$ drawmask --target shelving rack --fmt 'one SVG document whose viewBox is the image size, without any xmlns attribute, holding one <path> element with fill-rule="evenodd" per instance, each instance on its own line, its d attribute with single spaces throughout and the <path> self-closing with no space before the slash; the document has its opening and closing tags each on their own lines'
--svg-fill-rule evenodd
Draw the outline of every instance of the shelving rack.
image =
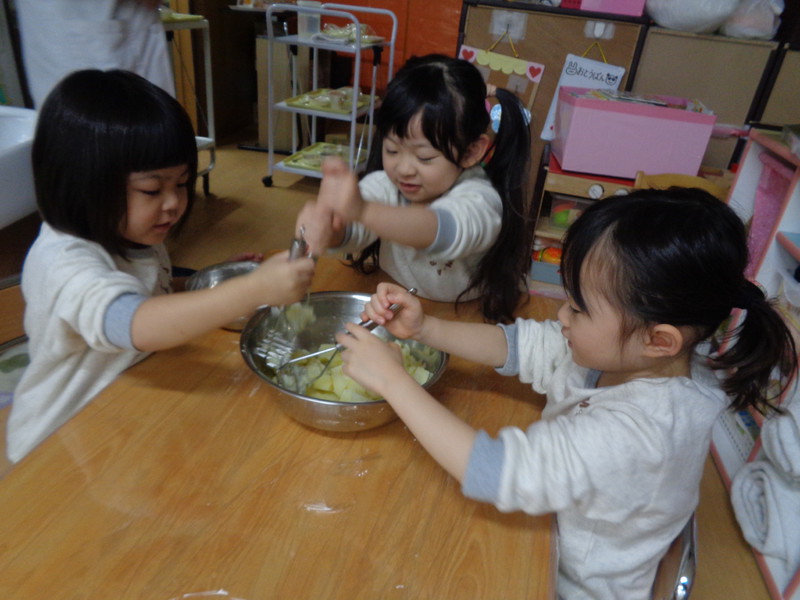
<svg viewBox="0 0 800 600">
<path fill-rule="evenodd" d="M 395 46 L 397 31 L 397 19 L 394 13 L 388 10 L 375 8 L 327 3 L 317 7 L 312 7 L 289 4 L 275 4 L 268 6 L 266 13 L 268 45 L 267 56 L 268 94 L 268 173 L 262 180 L 265 186 L 271 187 L 274 170 L 280 170 L 315 177 L 322 177 L 319 168 L 299 166 L 295 159 L 300 151 L 296 123 L 292 132 L 292 157 L 276 162 L 275 154 L 276 111 L 286 111 L 298 115 L 307 115 L 310 119 L 310 139 L 313 146 L 317 135 L 317 120 L 323 118 L 349 122 L 350 128 L 346 160 L 357 170 L 362 169 L 371 148 L 372 140 L 372 126 L 376 101 L 376 87 L 383 49 L 388 49 L 387 81 L 393 76 Z M 296 53 L 292 52 L 292 98 L 276 101 L 274 96 L 273 73 L 273 56 L 275 43 L 311 48 L 311 93 L 319 89 L 320 72 L 320 50 L 351 54 L 354 60 L 352 88 L 354 101 L 350 102 L 350 109 L 341 111 L 321 110 L 301 106 L 291 101 L 301 93 L 297 75 Z M 343 20 L 353 27 L 354 31 L 362 31 L 362 23 L 354 13 L 372 14 L 391 21 L 391 36 L 387 39 L 383 38 L 379 41 L 363 40 L 361 36 L 355 36 L 352 41 L 333 41 L 318 33 L 307 36 L 295 34 L 275 34 L 272 20 L 280 14 L 283 21 L 292 13 L 296 13 L 297 17 L 317 18 L 321 21 L 323 17 Z M 361 71 L 362 53 L 368 50 L 372 52 L 372 73 L 367 101 L 364 105 L 357 101 L 361 96 Z M 356 136 L 358 119 L 366 118 L 366 145 L 363 144 L 364 130 L 358 140 Z"/>
<path fill-rule="evenodd" d="M 630 180 L 565 171 L 561 167 L 554 156 L 549 155 L 548 165 L 544 166 L 537 179 L 541 184 L 534 193 L 538 203 L 534 239 L 534 250 L 546 247 L 561 248 L 563 238 L 566 233 L 566 224 L 559 227 L 551 225 L 551 212 L 555 205 L 574 203 L 578 209 L 609 196 L 628 193 L 634 189 L 634 180 Z M 530 293 L 562 300 L 567 298 L 561 283 L 560 265 L 535 260 L 531 261 L 531 270 L 528 283 Z"/>
<path fill-rule="evenodd" d="M 752 130 L 728 198 L 729 204 L 749 226 L 751 262 L 748 268 L 748 275 L 765 289 L 768 297 L 778 299 L 778 307 L 791 310 L 791 303 L 787 304 L 788 285 L 800 293 L 800 283 L 794 281 L 794 274 L 800 263 L 800 157 L 791 153 L 778 134 Z M 734 412 L 726 411 L 716 424 L 712 434 L 712 454 L 729 492 L 737 471 L 749 462 L 764 458 L 760 436 L 763 416 L 755 411 L 742 410 Z M 776 600 L 800 600 L 800 568 L 788 569 L 782 560 L 764 555 L 753 549 L 771 595 Z M 800 401 L 800 390 L 795 382 L 781 400 L 783 404 Z M 769 181 L 770 194 L 759 193 L 759 187 Z M 736 327 L 740 314 L 733 319 L 730 328 Z M 800 505 L 800 492 L 796 500 Z"/>
</svg>

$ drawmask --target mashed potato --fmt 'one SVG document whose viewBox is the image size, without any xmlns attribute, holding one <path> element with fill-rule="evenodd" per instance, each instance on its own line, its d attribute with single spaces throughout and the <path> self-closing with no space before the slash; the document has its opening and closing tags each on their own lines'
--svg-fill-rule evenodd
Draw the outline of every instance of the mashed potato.
<svg viewBox="0 0 800 600">
<path fill-rule="evenodd" d="M 276 375 L 274 381 L 283 387 L 315 398 L 347 402 L 366 402 L 378 400 L 380 396 L 369 391 L 343 373 L 340 352 L 335 351 L 287 366 Z M 408 342 L 399 341 L 405 369 L 420 385 L 424 385 L 430 378 L 432 373 L 426 366 L 435 363 L 435 352 L 429 348 L 412 350 Z M 317 350 L 332 348 L 334 344 L 322 344 Z M 303 350 L 297 353 L 297 356 L 312 352 Z"/>
</svg>

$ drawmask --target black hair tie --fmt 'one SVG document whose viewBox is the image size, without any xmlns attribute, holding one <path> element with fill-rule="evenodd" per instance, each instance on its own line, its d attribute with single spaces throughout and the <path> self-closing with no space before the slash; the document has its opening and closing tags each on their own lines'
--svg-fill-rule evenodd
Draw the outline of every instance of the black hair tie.
<svg viewBox="0 0 800 600">
<path fill-rule="evenodd" d="M 747 279 L 740 288 L 733 301 L 733 307 L 747 310 L 750 308 L 757 302 L 763 301 L 765 297 L 764 293 L 758 285 L 748 280 Z"/>
</svg>

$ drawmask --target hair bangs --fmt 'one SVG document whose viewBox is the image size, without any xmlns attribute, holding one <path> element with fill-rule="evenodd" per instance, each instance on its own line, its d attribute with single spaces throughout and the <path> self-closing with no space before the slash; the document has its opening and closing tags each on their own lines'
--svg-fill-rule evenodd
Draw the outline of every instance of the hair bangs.
<svg viewBox="0 0 800 600">
<path fill-rule="evenodd" d="M 197 150 L 193 127 L 187 113 L 172 96 L 134 73 L 120 70 L 104 71 L 89 69 L 75 72 L 56 85 L 40 111 L 32 152 L 32 159 L 38 206 L 44 219 L 57 229 L 98 243 L 111 253 L 125 256 L 128 245 L 119 231 L 119 225 L 127 210 L 127 180 L 130 173 L 153 170 L 187 164 L 189 203 L 183 221 L 192 207 L 197 173 Z"/>
<path fill-rule="evenodd" d="M 197 147 L 193 129 L 188 117 L 175 119 L 175 115 L 164 115 L 164 118 L 154 119 L 152 109 L 148 114 L 145 110 L 141 115 L 133 114 L 126 123 L 121 123 L 120 137 L 123 154 L 120 158 L 127 172 L 147 171 L 185 164 L 189 167 L 190 174 L 197 174 Z"/>
<path fill-rule="evenodd" d="M 442 64 L 434 63 L 416 66 L 413 77 L 395 78 L 393 86 L 384 99 L 377 115 L 376 124 L 380 136 L 384 138 L 392 133 L 402 138 L 409 138 L 415 117 L 419 116 L 422 135 L 451 162 L 458 163 L 468 147 L 465 134 L 458 125 L 457 120 L 464 110 L 464 101 L 448 84 Z M 419 85 L 419 81 L 424 81 L 426 85 Z"/>
</svg>

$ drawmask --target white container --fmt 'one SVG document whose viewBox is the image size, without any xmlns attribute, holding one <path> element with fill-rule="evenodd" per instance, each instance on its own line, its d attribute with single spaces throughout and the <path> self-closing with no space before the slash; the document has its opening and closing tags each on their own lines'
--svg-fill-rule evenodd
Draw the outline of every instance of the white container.
<svg viewBox="0 0 800 600">
<path fill-rule="evenodd" d="M 321 18 L 319 14 L 313 14 L 298 12 L 298 36 L 301 38 L 310 38 L 314 35 L 321 32 Z M 297 0 L 297 6 L 302 7 L 321 8 L 321 2 L 309 0 Z"/>
<path fill-rule="evenodd" d="M 31 150 L 37 114 L 34 110 L 18 107 L 0 106 L 0 229 L 36 211 L 36 206 L 31 161 Z"/>
</svg>

